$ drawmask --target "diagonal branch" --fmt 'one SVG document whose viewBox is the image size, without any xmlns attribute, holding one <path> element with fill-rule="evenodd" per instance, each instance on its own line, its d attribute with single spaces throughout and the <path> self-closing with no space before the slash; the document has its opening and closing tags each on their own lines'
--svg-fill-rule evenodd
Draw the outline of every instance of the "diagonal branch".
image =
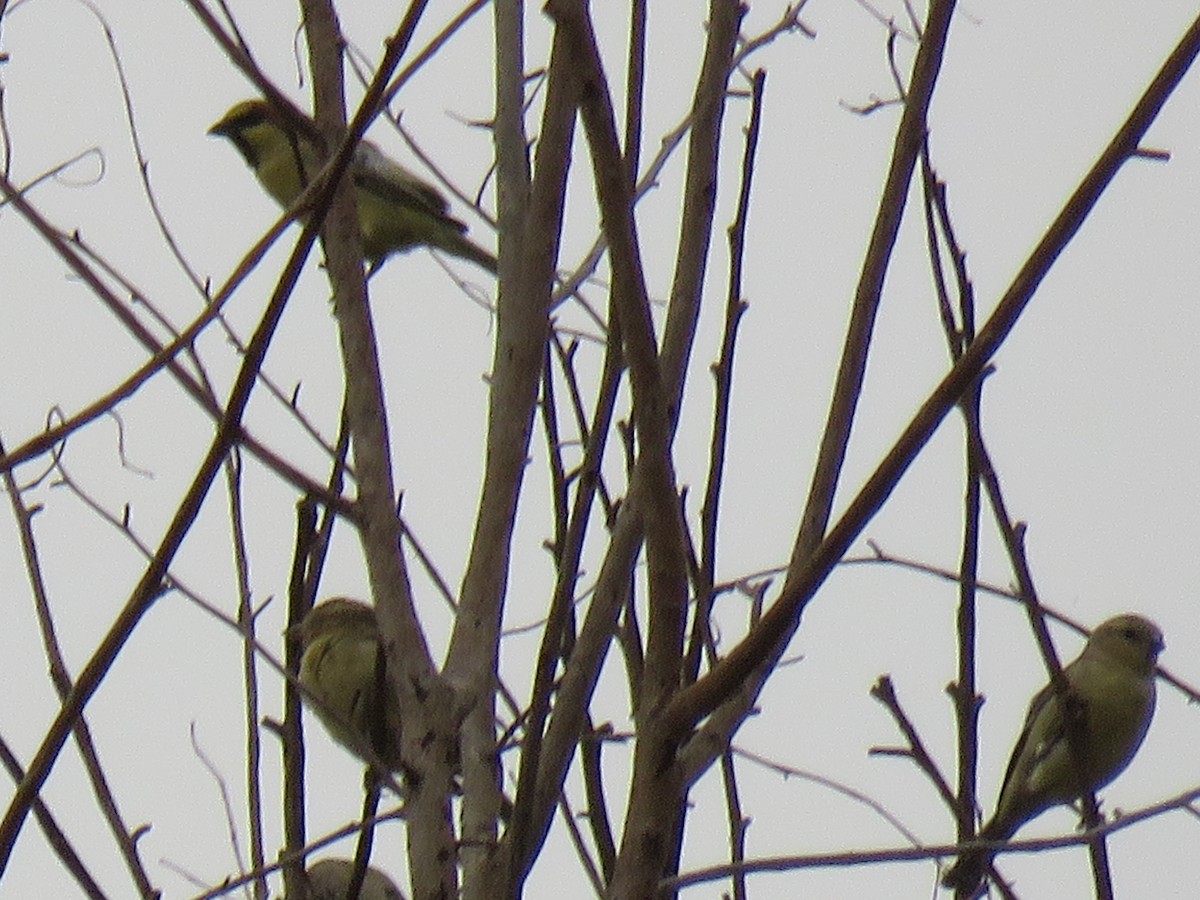
<svg viewBox="0 0 1200 900">
<path fill-rule="evenodd" d="M 1002 297 L 990 319 L 980 331 L 977 339 L 931 394 L 835 526 L 808 557 L 794 560 L 781 595 L 759 624 L 710 674 L 677 696 L 665 713 L 680 727 L 694 723 L 737 693 L 739 707 L 756 694 L 769 670 L 769 661 L 778 655 L 798 624 L 800 613 L 837 562 L 886 498 L 944 417 L 981 373 L 1014 326 L 1056 259 L 1077 232 L 1125 161 L 1138 155 L 1138 143 L 1200 50 L 1200 19 L 1195 21 L 1147 88 L 1137 105 L 1058 215 Z M 939 35 L 932 20 L 923 39 L 922 50 Z M 910 101 L 920 95 L 916 79 Z M 935 4 L 934 14 L 944 5 Z"/>
</svg>

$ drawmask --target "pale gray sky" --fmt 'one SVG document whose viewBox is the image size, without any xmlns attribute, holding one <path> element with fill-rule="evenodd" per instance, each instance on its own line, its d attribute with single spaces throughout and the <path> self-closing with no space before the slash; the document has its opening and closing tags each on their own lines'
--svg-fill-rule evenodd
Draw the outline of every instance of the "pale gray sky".
<svg viewBox="0 0 1200 900">
<path fill-rule="evenodd" d="M 1200 481 L 1196 476 L 1200 315 L 1200 77 L 1191 72 L 1149 133 L 1146 145 L 1171 151 L 1171 162 L 1131 161 L 1053 270 L 999 356 L 985 391 L 984 426 L 1014 517 L 1029 523 L 1028 550 L 1044 601 L 1089 624 L 1126 609 L 1151 616 L 1166 632 L 1165 666 L 1197 683 Z M 895 106 L 862 118 L 843 107 L 894 94 L 884 59 L 885 29 L 851 0 L 812 0 L 804 16 L 819 38 L 783 37 L 751 59 L 769 72 L 751 221 L 718 577 L 727 579 L 786 564 L 899 111 Z M 985 314 L 1196 13 L 1192 3 L 976 2 L 960 5 L 931 116 L 931 144 Z M 954 771 L 953 718 L 943 687 L 952 678 L 954 587 L 889 567 L 838 570 L 811 605 L 791 652 L 803 659 L 777 672 L 736 742 L 781 763 L 834 778 L 875 798 L 929 844 L 953 840 L 952 820 L 914 766 L 866 752 L 898 741 L 892 722 L 867 691 L 887 671 L 941 765 Z M 139 845 L 152 877 L 168 899 L 198 892 L 176 869 L 212 885 L 236 870 L 217 786 L 191 750 L 189 727 L 228 783 L 245 840 L 240 649 L 235 633 L 175 594 L 147 615 L 87 712 L 127 821 L 152 827 Z M 20 184 L 84 151 L 96 151 L 29 197 L 63 231 L 77 231 L 179 325 L 197 315 L 201 301 L 164 245 L 141 192 L 113 64 L 96 16 L 74 0 L 13 3 L 2 21 L 4 106 L 12 142 L 12 179 Z M 452 586 L 459 584 L 477 496 L 493 325 L 422 250 L 391 261 L 372 284 L 406 514 Z M 154 194 L 189 266 L 218 284 L 278 214 L 231 147 L 204 134 L 232 103 L 253 93 L 181 4 L 99 0 L 126 70 Z M 73 412 L 115 386 L 145 355 L 15 213 L 0 208 L 0 434 L 9 448 L 40 430 L 52 406 Z M 65 461 L 84 489 L 153 546 L 212 436 L 209 422 L 161 375 L 121 407 L 129 464 L 122 469 L 115 423 L 103 418 L 70 439 Z M 947 367 L 914 194 L 878 321 L 875 350 L 845 473 L 844 506 Z M 71 670 L 78 673 L 142 572 L 137 552 L 66 490 L 45 484 L 29 494 L 53 610 Z M 465 124 L 491 115 L 490 13 L 484 12 L 398 98 L 407 128 L 456 183 L 472 193 L 489 166 L 489 133 Z M 819 786 L 744 766 L 751 857 L 905 845 L 876 814 Z M 962 428 L 951 416 L 865 533 L 889 552 L 953 569 L 960 545 Z M 55 712 L 11 515 L 0 517 L 0 662 L 11 690 L 0 692 L 0 733 L 28 761 Z M 701 499 L 728 248 L 747 103 L 728 105 L 709 290 L 676 453 L 694 515 Z M 1027 701 L 1045 677 L 1018 608 L 983 599 L 981 797 L 988 812 Z M 275 339 L 265 369 L 286 391 L 302 380 L 301 408 L 325 436 L 335 433 L 341 382 L 324 278 L 313 261 Z M 703 3 L 652 3 L 646 158 L 685 115 L 704 38 Z M 1200 719 L 1165 687 L 1151 734 L 1131 768 L 1103 794 L 1107 809 L 1143 807 L 1193 786 Z M 1194 893 L 1192 820 L 1177 812 L 1111 839 L 1118 897 L 1167 899 Z M 295 494 L 251 462 L 246 484 L 252 589 L 258 602 L 286 592 Z M 930 896 L 936 873 L 928 863 L 764 875 L 751 881 L 754 897 Z M 543 615 L 550 568 L 543 448 L 535 436 L 510 585 L 507 622 L 522 625 Z M 70 746 L 48 780 L 45 797 L 112 898 L 133 896 Z M 219 484 L 172 570 L 216 607 L 236 610 L 225 495 Z M 361 798 L 359 765 L 310 727 L 310 834 L 353 820 Z M 304 107 L 309 83 L 297 83 L 294 7 L 230 3 L 261 65 Z M 648 278 L 657 298 L 668 293 L 683 155 L 677 153 L 638 213 Z M 30 821 L 0 883 L 0 897 L 73 897 L 75 889 Z M 1086 852 L 1079 849 L 1002 861 L 1023 896 L 1089 897 Z M 247 415 L 253 431 L 321 479 L 324 459 L 283 410 L 259 395 Z M 684 869 L 725 858 L 718 779 L 698 786 Z M 585 895 L 586 885 L 559 830 L 529 884 L 528 897 Z M 290 231 L 233 300 L 229 316 L 246 337 L 297 231 Z M 562 267 L 576 261 L 594 239 L 585 151 L 578 150 Z M 342 4 L 348 38 L 374 61 L 399 12 L 373 4 Z M 326 576 L 325 591 L 367 595 L 360 556 L 343 531 Z M 621 668 L 613 653 L 594 716 L 630 728 Z M 199 344 L 221 391 L 228 389 L 238 358 L 215 331 Z M 523 696 L 536 634 L 505 643 L 505 675 Z M 429 583 L 417 580 L 418 597 L 439 657 L 450 621 Z M 278 842 L 276 742 L 265 733 L 269 853 Z M 377 862 L 403 882 L 402 834 L 398 825 L 381 832 Z M 544 64 L 549 28 L 535 4 L 530 10 L 529 68 Z M 981 577 L 1004 585 L 1013 579 L 989 527 Z M 623 18 L 602 19 L 611 76 L 621 72 Z M 1066 833 L 1074 818 L 1060 809 L 1027 826 L 1022 836 Z M 743 33 L 758 34 L 778 17 L 783 4 L 754 4 Z M 459 7 L 435 2 L 416 41 L 428 40 Z M 378 126 L 371 136 L 406 165 L 414 162 L 399 138 Z M 278 602 L 262 617 L 262 639 L 276 642 L 283 612 Z M 265 713 L 277 713 L 279 682 L 263 668 Z M 455 204 L 480 243 L 495 246 L 486 225 Z M 454 267 L 489 297 L 496 287 L 479 271 Z M 725 599 L 731 640 L 744 602 Z M 1061 633 L 1060 655 L 1072 658 L 1080 642 Z M 618 774 L 629 748 L 613 747 L 607 757 Z M 722 886 L 709 883 L 684 896 L 718 897 Z M 901 39 L 899 56 L 907 71 L 914 46 Z M 18 470 L 23 482 L 42 470 L 37 461 Z M 877 7 L 906 22 L 900 2 Z"/>
</svg>

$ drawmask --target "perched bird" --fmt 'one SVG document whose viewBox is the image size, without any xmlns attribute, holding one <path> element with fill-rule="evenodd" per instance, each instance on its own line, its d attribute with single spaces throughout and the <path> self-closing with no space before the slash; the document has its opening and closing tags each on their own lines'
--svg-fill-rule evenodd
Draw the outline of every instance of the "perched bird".
<svg viewBox="0 0 1200 900">
<path fill-rule="evenodd" d="M 978 832 L 980 841 L 1004 841 L 1011 837 L 1022 825 L 1050 807 L 1075 801 L 1083 789 L 1097 790 L 1108 784 L 1128 765 L 1146 734 L 1155 708 L 1155 660 L 1164 646 L 1160 628 L 1139 615 L 1123 614 L 1098 625 L 1078 658 L 1064 668 L 1064 676 L 1080 706 L 1083 772 L 1078 771 L 1070 743 L 1062 703 L 1052 684 L 1043 688 L 1031 701 L 1022 732 L 1010 758 L 993 818 Z M 942 884 L 969 893 L 977 889 L 995 850 L 967 849 L 943 878 Z"/>
<path fill-rule="evenodd" d="M 310 695 L 305 700 L 333 738 L 369 765 L 376 766 L 376 759 L 390 771 L 410 775 L 401 756 L 401 714 L 398 700 L 386 677 L 386 664 L 374 608 L 362 602 L 344 597 L 334 597 L 317 604 L 301 621 L 287 629 L 288 636 L 297 638 L 302 648 L 299 680 Z M 501 796 L 499 815 L 506 822 L 511 819 L 513 806 L 509 798 Z M 455 794 L 463 793 L 457 779 L 451 788 Z"/>
<path fill-rule="evenodd" d="M 338 858 L 325 858 L 310 866 L 307 870 L 309 892 L 307 900 L 345 900 L 354 867 L 353 860 Z M 373 867 L 368 867 L 357 900 L 402 900 L 403 896 L 399 889 L 384 873 Z"/>
<path fill-rule="evenodd" d="M 385 664 L 378 626 L 373 608 L 362 602 L 337 596 L 316 605 L 301 622 L 289 628 L 289 634 L 298 638 L 303 649 L 298 680 L 312 695 L 308 703 L 333 738 L 361 758 L 370 763 L 362 751 L 366 747 L 391 771 L 401 771 L 400 707 L 394 693 L 386 681 Z"/>
<path fill-rule="evenodd" d="M 448 204 L 438 190 L 383 154 L 373 143 L 363 140 L 356 147 L 349 168 L 354 185 L 365 257 L 373 273 L 388 255 L 423 245 L 472 261 L 494 274 L 498 268 L 495 257 L 465 237 L 466 225 L 448 214 Z M 229 138 L 269 194 L 284 207 L 290 207 L 310 181 L 320 173 L 327 155 L 319 130 L 312 119 L 288 117 L 262 99 L 252 99 L 237 103 L 207 133 Z"/>
</svg>

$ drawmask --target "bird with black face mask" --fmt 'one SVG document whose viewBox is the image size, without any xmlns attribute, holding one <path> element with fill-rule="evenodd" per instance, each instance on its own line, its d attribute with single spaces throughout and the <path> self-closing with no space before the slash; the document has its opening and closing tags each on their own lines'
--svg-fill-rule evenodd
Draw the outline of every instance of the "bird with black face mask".
<svg viewBox="0 0 1200 900">
<path fill-rule="evenodd" d="M 363 140 L 356 147 L 348 170 L 354 186 L 364 254 L 373 273 L 391 253 L 403 252 L 418 246 L 428 246 L 473 262 L 494 274 L 498 266 L 495 257 L 465 236 L 466 225 L 449 215 L 447 203 L 438 190 L 383 154 L 373 143 Z M 259 98 L 236 103 L 207 133 L 229 139 L 255 173 L 265 190 L 285 208 L 289 208 L 313 179 L 320 173 L 328 156 L 319 130 L 311 118 L 285 114 Z"/>
</svg>

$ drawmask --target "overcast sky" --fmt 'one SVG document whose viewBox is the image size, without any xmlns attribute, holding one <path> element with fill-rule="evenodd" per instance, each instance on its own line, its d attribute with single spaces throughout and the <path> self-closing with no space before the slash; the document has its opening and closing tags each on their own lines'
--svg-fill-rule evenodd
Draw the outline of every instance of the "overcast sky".
<svg viewBox="0 0 1200 900">
<path fill-rule="evenodd" d="M 1171 160 L 1129 162 L 1033 299 L 986 382 L 983 426 L 1014 518 L 1028 523 L 1027 549 L 1043 601 L 1090 625 L 1123 610 L 1144 612 L 1166 632 L 1165 667 L 1197 684 L 1200 401 L 1200 75 L 1190 72 L 1145 140 Z M 718 578 L 733 579 L 787 563 L 824 416 L 852 295 L 900 112 L 894 105 L 865 116 L 849 110 L 892 95 L 882 24 L 853 0 L 812 0 L 802 17 L 818 37 L 784 36 L 750 60 L 769 72 L 751 218 Z M 984 316 L 1195 15 L 1193 3 L 973 2 L 960 5 L 931 113 L 931 144 Z M 876 799 L 928 844 L 952 841 L 954 824 L 928 783 L 907 763 L 866 753 L 899 737 L 868 689 L 886 671 L 947 774 L 955 761 L 952 710 L 942 688 L 953 677 L 955 586 L 893 567 L 872 565 L 837 570 L 807 611 L 800 634 L 736 743 L 780 763 L 837 780 Z M 127 821 L 151 826 L 140 851 L 165 898 L 189 895 L 237 871 L 218 787 L 192 748 L 189 730 L 228 785 L 244 842 L 242 687 L 238 636 L 180 595 L 170 594 L 144 620 L 87 710 L 94 735 Z M 84 158 L 28 196 L 54 224 L 85 239 L 179 326 L 196 316 L 202 301 L 163 241 L 142 191 L 115 67 L 97 15 L 77 0 L 11 3 L 1 24 L 3 98 L 13 181 L 20 185 L 82 153 Z M 392 260 L 372 282 L 405 514 L 452 587 L 459 584 L 477 499 L 493 324 L 424 250 Z M 181 3 L 98 0 L 124 67 L 154 196 L 188 266 L 218 285 L 278 214 L 233 149 L 204 131 L 251 89 Z M 10 449 L 41 429 L 54 406 L 71 413 L 117 385 L 145 354 L 14 211 L 0 208 L 0 436 Z M 211 438 L 210 422 L 162 375 L 120 407 L 123 429 L 104 417 L 70 439 L 65 462 L 82 490 L 155 546 Z M 878 320 L 875 349 L 839 497 L 844 507 L 948 365 L 929 280 L 919 208 L 911 203 Z M 51 603 L 72 674 L 83 666 L 143 571 L 138 551 L 69 490 L 46 483 L 28 493 Z M 489 167 L 491 96 L 490 11 L 483 12 L 397 98 L 407 129 L 456 184 L 473 193 Z M 826 788 L 743 765 L 750 857 L 906 846 L 880 816 Z M 954 569 L 961 539 L 962 429 L 950 416 L 865 533 L 888 553 Z M 0 691 L 0 734 L 28 762 L 56 710 L 12 516 L 0 517 L 0 666 L 10 690 Z M 981 599 L 981 799 L 989 813 L 1028 699 L 1046 679 L 1021 611 L 1009 601 Z M 709 287 L 676 454 L 694 516 L 701 498 L 727 263 L 725 229 L 732 218 L 748 103 L 729 102 Z M 290 305 L 265 367 L 325 437 L 335 435 L 341 385 L 326 283 L 314 259 Z M 705 35 L 703 3 L 651 3 L 646 158 L 685 116 Z M 1195 786 L 1200 719 L 1164 684 L 1154 725 L 1136 762 L 1103 794 L 1106 810 L 1140 808 Z M 1178 812 L 1121 833 L 1109 843 L 1118 897 L 1193 896 L 1194 820 Z M 246 482 L 252 592 L 258 602 L 286 593 L 296 495 L 252 462 Z M 544 451 L 536 439 L 517 536 L 506 623 L 520 626 L 542 616 L 551 572 Z M 112 898 L 133 895 L 70 744 L 45 786 L 46 799 Z M 754 897 L 930 896 L 932 863 L 763 875 L 751 881 Z M 172 572 L 217 608 L 236 611 L 226 494 L 216 485 Z M 286 4 L 230 3 L 262 67 L 305 109 L 309 82 L 297 80 L 297 10 Z M 309 831 L 317 835 L 353 820 L 361 798 L 359 765 L 311 726 Z M 655 297 L 669 293 L 683 155 L 677 153 L 638 212 L 648 278 Z M 1023 897 L 1090 897 L 1087 852 L 1077 849 L 1002 861 Z M 3 897 L 73 897 L 76 890 L 29 821 L 0 885 Z M 247 417 L 253 431 L 321 481 L 324 457 L 279 405 L 257 393 Z M 725 843 L 718 778 L 699 785 L 683 868 L 722 862 Z M 578 148 L 561 268 L 571 268 L 596 237 L 584 149 Z M 230 319 L 246 338 L 298 230 L 290 230 L 231 302 Z M 341 23 L 352 44 L 376 62 L 399 11 L 346 2 Z M 528 897 L 562 896 L 563 884 L 587 887 L 559 830 L 529 884 Z M 322 591 L 367 597 L 365 571 L 349 530 L 341 532 Z M 593 713 L 622 731 L 632 726 L 615 653 Z M 239 361 L 224 337 L 211 330 L 199 348 L 223 396 Z M 504 643 L 505 676 L 524 697 L 537 633 Z M 439 659 L 451 620 L 429 582 L 417 580 L 418 599 Z M 264 732 L 269 854 L 278 846 L 277 743 Z M 1013 580 L 988 521 L 980 577 L 1003 586 Z M 528 69 L 545 64 L 549 27 L 535 4 L 529 11 Z M 601 19 L 610 74 L 621 82 L 623 18 Z M 376 859 L 403 882 L 402 832 L 384 828 Z M 1027 826 L 1021 836 L 1067 833 L 1075 819 L 1060 809 Z M 423 46 L 459 8 L 433 2 L 415 44 Z M 783 5 L 758 3 L 745 19 L 744 34 L 763 32 Z M 260 620 L 263 642 L 277 647 L 283 608 L 274 602 Z M 417 165 L 397 135 L 380 126 L 371 136 L 405 164 Z M 264 713 L 278 715 L 279 680 L 264 667 Z M 486 223 L 454 204 L 484 246 L 496 246 Z M 457 263 L 453 269 L 492 298 L 494 281 Z M 732 630 L 744 619 L 745 600 L 733 597 L 722 615 Z M 878 5 L 911 35 L 901 2 Z M 1081 641 L 1058 631 L 1060 655 L 1072 659 Z M 45 470 L 44 459 L 18 469 L 23 484 Z M 898 56 L 907 73 L 915 46 L 902 37 Z M 718 897 L 723 886 L 709 883 L 684 896 Z M 568 307 L 562 322 L 584 328 L 587 320 Z M 627 747 L 608 754 L 619 776 Z"/>
</svg>

